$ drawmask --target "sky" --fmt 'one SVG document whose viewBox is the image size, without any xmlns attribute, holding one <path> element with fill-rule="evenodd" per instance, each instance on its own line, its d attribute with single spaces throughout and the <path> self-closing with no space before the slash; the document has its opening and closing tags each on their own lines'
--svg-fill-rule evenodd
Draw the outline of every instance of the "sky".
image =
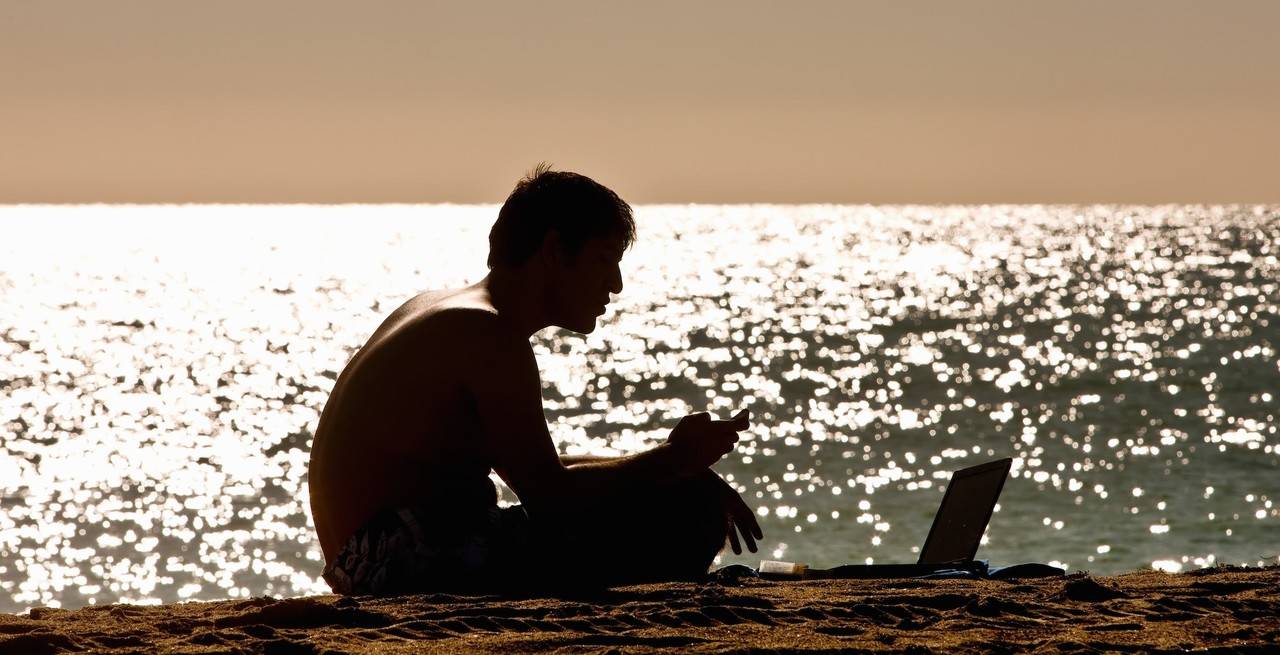
<svg viewBox="0 0 1280 655">
<path fill-rule="evenodd" d="M 746 0 L 607 2 L 252 1 L 184 2 L 157 0 L 90 2 L 0 0 L 0 203 L 349 202 L 501 202 L 519 176 L 542 160 L 591 176 L 634 203 L 1053 203 L 1280 202 L 1280 1 L 1044 0 L 761 2 Z"/>
</svg>

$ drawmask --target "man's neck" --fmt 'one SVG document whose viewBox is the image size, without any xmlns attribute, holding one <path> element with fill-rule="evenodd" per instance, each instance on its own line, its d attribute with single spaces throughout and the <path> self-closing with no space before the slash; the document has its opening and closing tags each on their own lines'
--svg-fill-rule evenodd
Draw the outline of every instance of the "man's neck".
<svg viewBox="0 0 1280 655">
<path fill-rule="evenodd" d="M 528 275 L 522 271 L 499 270 L 495 269 L 474 286 L 486 291 L 493 306 L 501 317 L 520 333 L 529 337 L 552 324 L 547 317 L 540 281 L 535 275 Z"/>
</svg>

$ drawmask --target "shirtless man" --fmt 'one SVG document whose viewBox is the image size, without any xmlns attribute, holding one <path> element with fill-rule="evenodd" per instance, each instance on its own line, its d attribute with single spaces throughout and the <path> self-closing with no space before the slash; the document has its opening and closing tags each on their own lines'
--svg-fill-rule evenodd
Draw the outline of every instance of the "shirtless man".
<svg viewBox="0 0 1280 655">
<path fill-rule="evenodd" d="M 489 275 L 470 287 L 421 293 L 391 313 L 339 375 L 315 432 L 309 470 L 310 506 L 326 563 L 324 577 L 336 593 L 386 594 L 451 589 L 525 588 L 565 583 L 596 585 L 701 577 L 728 538 L 735 552 L 741 552 L 738 533 L 753 553 L 762 534 L 752 510 L 709 467 L 730 451 L 749 421 L 745 410 L 731 420 L 713 420 L 705 412 L 680 418 L 664 444 L 620 458 L 560 458 L 543 416 L 540 377 L 528 338 L 550 325 L 590 334 L 611 297 L 624 288 L 618 263 L 636 235 L 630 207 L 608 189 L 583 176 L 540 167 L 519 183 L 503 206 L 490 235 Z M 515 492 L 522 504 L 498 509 L 491 469 Z"/>
</svg>

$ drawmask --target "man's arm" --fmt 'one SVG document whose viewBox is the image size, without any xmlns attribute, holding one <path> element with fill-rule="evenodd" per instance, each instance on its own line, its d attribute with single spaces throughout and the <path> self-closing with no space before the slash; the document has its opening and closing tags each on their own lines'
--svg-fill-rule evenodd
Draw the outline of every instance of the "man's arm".
<svg viewBox="0 0 1280 655">
<path fill-rule="evenodd" d="M 560 460 L 543 416 L 541 386 L 535 358 L 526 338 L 508 329 L 497 316 L 479 310 L 468 312 L 460 320 L 465 322 L 466 343 L 462 345 L 467 354 L 463 380 L 478 412 L 487 451 L 493 454 L 496 472 L 532 511 L 555 508 L 562 510 L 588 505 L 614 493 L 641 485 L 682 478 L 706 469 L 731 449 L 737 440 L 736 429 L 745 429 L 745 422 L 713 421 L 705 413 L 682 418 L 668 442 L 644 452 L 622 457 L 565 466 Z"/>
</svg>

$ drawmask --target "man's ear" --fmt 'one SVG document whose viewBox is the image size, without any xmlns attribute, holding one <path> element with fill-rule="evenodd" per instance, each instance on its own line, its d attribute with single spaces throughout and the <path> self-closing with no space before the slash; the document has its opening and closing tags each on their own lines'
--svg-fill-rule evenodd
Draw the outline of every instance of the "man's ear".
<svg viewBox="0 0 1280 655">
<path fill-rule="evenodd" d="M 543 242 L 539 252 L 539 256 L 544 265 L 553 268 L 558 268 L 563 264 L 562 260 L 564 255 L 560 236 L 557 230 L 553 229 L 549 229 L 544 236 Z"/>
</svg>

